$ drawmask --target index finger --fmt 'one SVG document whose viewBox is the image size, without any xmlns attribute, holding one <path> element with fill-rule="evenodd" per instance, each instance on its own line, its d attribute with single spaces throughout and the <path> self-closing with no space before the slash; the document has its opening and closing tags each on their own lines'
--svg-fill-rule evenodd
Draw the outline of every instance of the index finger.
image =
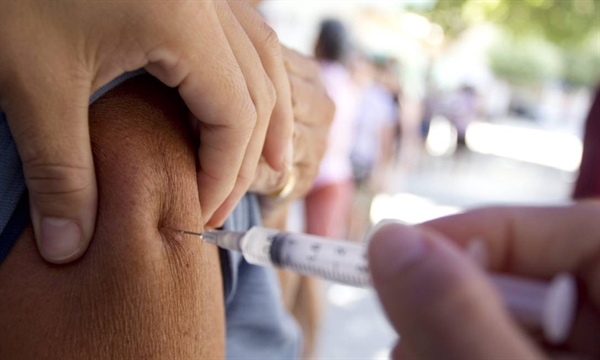
<svg viewBox="0 0 600 360">
<path fill-rule="evenodd" d="M 292 160 L 288 149 L 292 140 L 293 122 L 293 116 L 291 102 L 291 92 L 288 77 L 283 62 L 281 46 L 275 32 L 263 21 L 258 12 L 245 2 L 235 1 L 230 1 L 229 4 L 232 11 L 254 45 L 266 72 L 276 90 L 277 100 L 273 109 L 272 114 L 264 144 L 263 155 L 266 161 L 276 170 L 285 170 L 292 165 Z"/>
<path fill-rule="evenodd" d="M 461 214 L 433 220 L 422 225 L 442 233 L 462 246 L 477 238 L 482 240 L 487 244 L 490 269 L 535 277 L 550 277 L 560 272 L 578 272 L 592 260 L 600 258 L 600 203 L 584 203 L 576 205 L 559 207 L 512 207 L 480 209 Z"/>
<path fill-rule="evenodd" d="M 173 44 L 165 45 L 166 49 L 157 52 L 146 67 L 147 71 L 169 86 L 178 86 L 180 95 L 194 116 L 199 119 L 200 137 L 198 152 L 198 180 L 199 196 L 204 222 L 209 221 L 215 212 L 234 189 L 247 149 L 257 121 L 257 113 L 241 68 L 229 43 L 216 12 L 207 12 L 202 19 L 191 18 L 195 21 L 183 21 L 179 23 L 180 27 L 165 29 L 170 32 L 168 38 L 173 40 Z M 202 44 L 210 44 L 210 51 L 204 51 Z M 177 49 L 188 49 L 184 53 Z"/>
</svg>

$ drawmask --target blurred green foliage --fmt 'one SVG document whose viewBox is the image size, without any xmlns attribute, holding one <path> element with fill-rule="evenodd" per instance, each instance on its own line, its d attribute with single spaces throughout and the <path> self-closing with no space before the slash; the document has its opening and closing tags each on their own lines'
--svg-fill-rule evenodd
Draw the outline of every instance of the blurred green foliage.
<svg viewBox="0 0 600 360">
<path fill-rule="evenodd" d="M 546 79 L 560 77 L 562 70 L 562 65 L 561 58 L 555 47 L 545 42 L 535 38 L 528 38 L 514 39 L 508 36 L 498 41 L 490 51 L 490 64 L 491 68 L 496 75 L 516 85 L 525 85 L 538 83 L 542 82 Z"/>
<path fill-rule="evenodd" d="M 437 0 L 433 6 L 428 9 L 422 9 L 416 10 L 425 15 L 431 20 L 441 25 L 449 36 L 454 36 L 472 24 L 483 21 L 491 21 L 503 26 L 518 36 L 523 35 L 541 35 L 550 41 L 565 46 L 579 44 L 587 39 L 592 35 L 597 35 L 600 30 L 600 0 Z"/>
<path fill-rule="evenodd" d="M 489 55 L 490 66 L 495 75 L 517 85 L 532 85 L 539 84 L 548 79 L 562 80 L 565 85 L 571 87 L 592 87 L 597 85 L 600 78 L 600 52 L 597 44 L 596 46 L 590 41 L 567 47 L 559 47 L 539 37 L 517 37 L 507 35 L 500 38 L 490 50 Z"/>
<path fill-rule="evenodd" d="M 548 78 L 561 79 L 569 86 L 596 86 L 600 75 L 600 0 L 438 0 L 427 8 L 414 8 L 413 10 L 422 14 L 443 27 L 448 37 L 453 38 L 470 26 L 485 21 L 495 23 L 505 29 L 508 34 L 490 51 L 490 64 L 495 74 L 515 84 L 524 85 L 538 83 Z"/>
<path fill-rule="evenodd" d="M 570 48 L 563 52 L 563 68 L 562 77 L 568 85 L 575 86 L 588 86 L 590 87 L 598 85 L 598 81 L 600 80 L 600 51 L 598 48 L 600 44 L 596 44 L 595 47 L 590 47 L 582 46 Z"/>
</svg>

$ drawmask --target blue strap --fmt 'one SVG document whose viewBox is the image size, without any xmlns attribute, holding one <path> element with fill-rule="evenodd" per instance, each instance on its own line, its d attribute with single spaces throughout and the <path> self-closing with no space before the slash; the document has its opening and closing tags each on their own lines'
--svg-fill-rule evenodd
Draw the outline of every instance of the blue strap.
<svg viewBox="0 0 600 360">
<path fill-rule="evenodd" d="M 28 192 L 24 191 L 13 214 L 0 235 L 0 263 L 4 260 L 27 224 L 29 220 L 29 205 Z"/>
</svg>

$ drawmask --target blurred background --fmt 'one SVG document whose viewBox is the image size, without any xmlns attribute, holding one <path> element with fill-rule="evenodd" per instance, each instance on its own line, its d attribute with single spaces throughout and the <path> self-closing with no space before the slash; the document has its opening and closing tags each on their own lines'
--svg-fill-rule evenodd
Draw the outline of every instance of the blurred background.
<svg viewBox="0 0 600 360">
<path fill-rule="evenodd" d="M 282 43 L 305 54 L 320 57 L 324 81 L 337 106 L 328 152 L 313 191 L 304 203 L 296 205 L 288 222 L 292 229 L 360 241 L 371 225 L 387 217 L 415 223 L 485 205 L 528 204 L 562 204 L 570 202 L 582 157 L 584 124 L 595 94 L 600 72 L 600 2 L 594 0 L 318 1 L 281 1 L 264 1 L 259 7 L 267 21 L 277 32 Z M 372 292 L 331 284 L 320 284 L 323 308 L 314 357 L 349 359 L 386 358 L 396 339 L 382 314 Z M 320 209 L 331 216 L 327 223 L 335 222 L 335 228 L 324 228 L 306 209 Z"/>
</svg>

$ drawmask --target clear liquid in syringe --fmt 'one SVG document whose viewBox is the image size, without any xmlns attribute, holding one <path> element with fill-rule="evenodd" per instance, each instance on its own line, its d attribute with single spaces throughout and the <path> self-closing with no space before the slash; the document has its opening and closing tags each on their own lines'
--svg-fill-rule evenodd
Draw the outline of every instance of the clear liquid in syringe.
<svg viewBox="0 0 600 360">
<path fill-rule="evenodd" d="M 273 265 L 291 270 L 302 274 L 324 278 L 341 283 L 361 287 L 368 287 L 370 283 L 367 256 L 364 246 L 346 241 L 332 240 L 324 241 L 319 237 L 303 234 L 299 239 L 297 234 L 289 233 L 276 233 L 272 238 L 269 257 Z"/>
</svg>

